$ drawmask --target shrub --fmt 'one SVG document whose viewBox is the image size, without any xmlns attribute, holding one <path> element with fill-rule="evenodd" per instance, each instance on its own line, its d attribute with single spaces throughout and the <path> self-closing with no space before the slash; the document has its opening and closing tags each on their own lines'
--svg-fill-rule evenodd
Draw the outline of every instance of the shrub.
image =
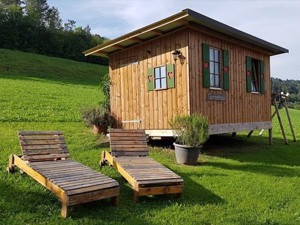
<svg viewBox="0 0 300 225">
<path fill-rule="evenodd" d="M 300 104 L 295 104 L 294 107 L 294 109 L 300 110 Z"/>
<path fill-rule="evenodd" d="M 173 119 L 170 121 L 170 125 L 174 132 L 176 140 L 176 143 L 184 145 L 193 146 L 199 146 L 203 144 L 208 138 L 209 137 L 208 130 L 209 125 L 208 124 L 208 119 L 200 114 L 191 114 L 193 115 L 189 115 L 177 116 Z"/>
<path fill-rule="evenodd" d="M 109 74 L 105 74 L 102 81 L 101 80 L 101 85 L 102 91 L 104 95 L 104 100 L 101 101 L 100 104 L 103 108 L 109 112 L 110 112 L 110 79 Z"/>
<path fill-rule="evenodd" d="M 89 127 L 94 125 L 97 126 L 101 126 L 106 128 L 111 127 L 113 127 L 115 124 L 115 120 L 113 116 L 105 109 L 102 107 L 97 107 L 95 108 L 88 108 L 83 110 L 82 115 L 83 118 L 86 125 L 87 126 Z"/>
</svg>

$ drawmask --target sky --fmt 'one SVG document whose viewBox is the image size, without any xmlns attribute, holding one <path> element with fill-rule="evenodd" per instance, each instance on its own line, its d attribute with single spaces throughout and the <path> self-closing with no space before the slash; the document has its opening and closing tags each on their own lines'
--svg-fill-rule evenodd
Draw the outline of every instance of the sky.
<svg viewBox="0 0 300 225">
<path fill-rule="evenodd" d="M 279 55 L 271 57 L 271 76 L 283 79 L 300 79 L 300 71 L 298 67 L 300 64 L 300 0 L 48 0 L 48 5 L 57 7 L 64 22 L 71 19 L 76 21 L 76 26 L 91 26 L 91 32 L 108 38 L 113 39 L 150 24 L 170 16 L 188 8 L 240 30 L 285 48 L 289 50 L 289 53 Z"/>
</svg>

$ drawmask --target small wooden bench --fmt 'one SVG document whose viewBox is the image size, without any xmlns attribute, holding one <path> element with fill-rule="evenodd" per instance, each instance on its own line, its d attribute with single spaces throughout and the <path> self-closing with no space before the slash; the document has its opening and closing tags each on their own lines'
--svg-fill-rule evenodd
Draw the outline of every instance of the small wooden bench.
<svg viewBox="0 0 300 225">
<path fill-rule="evenodd" d="M 19 131 L 19 139 L 23 155 L 22 156 L 12 155 L 9 158 L 8 172 L 13 172 L 15 166 L 27 174 L 54 193 L 62 202 L 61 216 L 65 218 L 68 217 L 70 206 L 89 202 L 107 198 L 111 198 L 113 204 L 117 206 L 119 193 L 119 185 L 117 181 L 87 167 L 82 164 L 68 158 L 70 157 L 63 135 L 63 133 L 58 131 Z"/>
<path fill-rule="evenodd" d="M 115 168 L 131 185 L 134 192 L 134 201 L 137 202 L 139 196 L 169 194 L 175 194 L 180 195 L 183 191 L 184 182 L 182 178 L 169 169 L 154 160 L 148 156 L 147 138 L 144 130 L 132 130 L 110 129 L 110 144 L 111 152 L 103 151 L 100 163 L 100 165 L 104 165 L 106 161 Z"/>
</svg>

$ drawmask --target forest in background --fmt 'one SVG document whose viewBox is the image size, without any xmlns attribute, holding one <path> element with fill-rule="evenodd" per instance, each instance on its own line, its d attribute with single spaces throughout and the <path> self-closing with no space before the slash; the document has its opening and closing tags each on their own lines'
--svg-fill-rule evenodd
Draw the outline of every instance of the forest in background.
<svg viewBox="0 0 300 225">
<path fill-rule="evenodd" d="M 97 34 L 91 34 L 91 28 L 87 25 L 86 27 L 76 26 L 76 20 L 70 19 L 64 23 L 60 17 L 58 8 L 48 5 L 47 0 L 0 0 L 0 48 L 14 49 L 52 56 L 71 59 L 81 61 L 85 61 L 107 65 L 108 63 L 107 58 L 96 57 L 92 56 L 86 57 L 82 54 L 83 51 L 103 43 L 108 39 Z"/>
<path fill-rule="evenodd" d="M 291 108 L 300 109 L 300 80 L 290 80 L 288 79 L 284 80 L 277 78 L 275 78 L 271 77 L 271 85 L 272 93 L 280 93 L 282 92 L 286 94 L 287 93 L 289 93 L 288 100 L 290 109 Z"/>
</svg>

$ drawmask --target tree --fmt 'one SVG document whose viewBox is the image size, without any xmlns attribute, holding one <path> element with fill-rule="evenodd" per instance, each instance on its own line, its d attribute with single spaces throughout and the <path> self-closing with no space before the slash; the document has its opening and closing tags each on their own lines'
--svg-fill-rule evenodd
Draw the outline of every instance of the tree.
<svg viewBox="0 0 300 225">
<path fill-rule="evenodd" d="M 82 53 L 85 50 L 101 43 L 106 39 L 98 35 L 92 35 L 90 26 L 82 27 L 76 27 L 76 22 L 73 20 L 69 20 L 63 25 L 57 8 L 48 6 L 47 0 L 0 0 L 0 48 L 7 48 L 27 51 L 66 58 L 97 63 L 107 64 L 107 60 L 91 57 L 86 58 Z"/>
<path fill-rule="evenodd" d="M 271 86 L 272 92 L 276 93 L 280 93 L 282 92 L 291 94 L 289 96 L 289 101 L 292 102 L 300 102 L 300 81 L 298 80 L 283 80 L 276 78 L 271 78 Z"/>
<path fill-rule="evenodd" d="M 49 4 L 48 6 L 47 0 L 24 0 L 25 5 L 25 9 L 28 16 L 34 21 L 40 25 L 44 25 L 46 21 L 47 13 L 49 9 Z"/>
<path fill-rule="evenodd" d="M 0 0 L 0 7 L 6 8 L 13 5 L 16 6 L 22 6 L 20 5 L 24 2 L 20 0 Z"/>
<path fill-rule="evenodd" d="M 50 7 L 46 13 L 45 22 L 46 27 L 50 28 L 52 30 L 58 30 L 62 29 L 62 19 L 60 18 L 58 9 L 54 7 Z"/>
<path fill-rule="evenodd" d="M 0 20 L 1 18 L 0 25 L 0 31 L 1 29 L 0 36 L 0 46 L 4 48 L 16 48 L 20 43 L 19 36 L 19 32 L 18 28 L 21 24 L 23 15 L 22 8 L 19 6 L 12 4 L 13 5 L 9 5 L 4 8 L 0 7 Z"/>
<path fill-rule="evenodd" d="M 68 22 L 64 24 L 64 30 L 67 31 L 73 31 L 74 30 L 76 26 L 75 27 L 76 21 L 72 20 L 69 20 L 68 18 Z"/>
</svg>

